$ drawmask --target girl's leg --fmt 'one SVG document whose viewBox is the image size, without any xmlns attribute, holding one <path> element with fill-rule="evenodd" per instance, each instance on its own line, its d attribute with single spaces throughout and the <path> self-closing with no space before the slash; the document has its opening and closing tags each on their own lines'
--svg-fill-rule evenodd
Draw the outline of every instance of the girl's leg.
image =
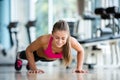
<svg viewBox="0 0 120 80">
<path fill-rule="evenodd" d="M 18 52 L 16 58 L 15 65 L 15 69 L 18 71 L 22 69 L 22 60 L 20 59 L 26 59 L 26 56 L 25 51 L 20 51 L 22 52 Z"/>
<path fill-rule="evenodd" d="M 21 71 L 22 65 L 22 59 L 27 60 L 26 55 L 25 49 L 24 51 L 18 52 L 16 57 L 15 68 L 15 69 L 19 71 L 20 69 Z M 33 53 L 35 61 L 36 63 L 39 59 L 37 55 L 35 50 Z M 27 62 L 26 69 L 29 70 L 30 70 L 29 64 Z"/>
<path fill-rule="evenodd" d="M 38 60 L 45 62 L 50 62 L 55 60 L 48 60 L 42 57 L 40 57 L 38 56 L 36 51 L 33 52 L 34 56 L 35 62 L 40 61 Z M 27 64 L 26 67 L 27 70 L 30 70 L 29 64 Z"/>
<path fill-rule="evenodd" d="M 22 59 L 27 60 L 26 55 L 25 49 L 24 51 L 18 52 L 18 59 Z"/>
<path fill-rule="evenodd" d="M 41 61 L 46 62 L 50 62 L 55 60 L 46 60 L 45 58 L 41 57 L 38 56 L 36 51 L 33 52 L 33 53 L 35 61 L 36 62 L 40 60 Z M 21 53 L 20 58 L 25 59 L 26 59 L 26 58 L 24 54 L 22 55 Z M 29 70 L 30 70 L 29 64 L 27 62 L 26 69 Z"/>
</svg>

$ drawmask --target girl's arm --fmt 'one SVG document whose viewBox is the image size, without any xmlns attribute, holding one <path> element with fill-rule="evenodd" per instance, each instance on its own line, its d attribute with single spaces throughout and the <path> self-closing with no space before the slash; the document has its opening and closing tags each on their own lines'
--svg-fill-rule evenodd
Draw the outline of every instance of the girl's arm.
<svg viewBox="0 0 120 80">
<path fill-rule="evenodd" d="M 84 72 L 83 68 L 82 70 L 84 59 L 84 50 L 82 46 L 80 44 L 75 38 L 71 37 L 71 44 L 72 48 L 74 48 L 77 52 L 77 64 L 75 72 Z"/>
<path fill-rule="evenodd" d="M 43 42 L 44 44 L 43 40 L 44 42 L 43 37 L 42 35 L 41 37 L 40 37 L 33 42 L 27 47 L 26 52 L 26 56 L 28 60 L 29 65 L 31 70 L 37 70 L 37 67 L 36 66 L 34 57 L 33 52 L 42 47 L 43 44 L 44 46 Z"/>
</svg>

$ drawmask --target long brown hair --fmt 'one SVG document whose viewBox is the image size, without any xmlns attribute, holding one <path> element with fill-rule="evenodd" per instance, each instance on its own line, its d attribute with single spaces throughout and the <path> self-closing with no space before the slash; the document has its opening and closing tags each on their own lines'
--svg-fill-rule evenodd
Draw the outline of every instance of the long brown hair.
<svg viewBox="0 0 120 80">
<path fill-rule="evenodd" d="M 53 27 L 52 34 L 56 31 L 59 31 L 57 30 L 62 31 L 67 31 L 68 33 L 68 37 L 66 43 L 63 47 L 63 59 L 65 66 L 67 66 L 71 63 L 72 59 L 71 50 L 70 37 L 70 32 L 69 27 L 67 22 L 63 20 L 59 20 L 59 21 L 55 23 Z"/>
</svg>

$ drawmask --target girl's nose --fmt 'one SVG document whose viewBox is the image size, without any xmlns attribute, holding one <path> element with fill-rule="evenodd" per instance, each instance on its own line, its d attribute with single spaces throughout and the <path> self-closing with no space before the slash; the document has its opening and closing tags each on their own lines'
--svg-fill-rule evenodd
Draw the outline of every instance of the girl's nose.
<svg viewBox="0 0 120 80">
<path fill-rule="evenodd" d="M 58 42 L 61 44 L 62 42 L 62 40 L 60 38 Z"/>
</svg>

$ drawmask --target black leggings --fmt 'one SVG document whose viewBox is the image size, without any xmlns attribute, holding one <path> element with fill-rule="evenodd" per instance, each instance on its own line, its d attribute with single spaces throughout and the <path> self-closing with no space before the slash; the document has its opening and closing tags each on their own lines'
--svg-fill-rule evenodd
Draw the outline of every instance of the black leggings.
<svg viewBox="0 0 120 80">
<path fill-rule="evenodd" d="M 35 61 L 36 62 L 40 60 L 41 61 L 46 62 L 50 62 L 55 60 L 47 60 L 46 58 L 40 57 L 38 56 L 36 51 L 33 52 L 33 53 Z M 20 54 L 20 58 L 23 59 L 27 60 L 26 55 L 25 49 L 24 51 L 21 51 Z"/>
</svg>

